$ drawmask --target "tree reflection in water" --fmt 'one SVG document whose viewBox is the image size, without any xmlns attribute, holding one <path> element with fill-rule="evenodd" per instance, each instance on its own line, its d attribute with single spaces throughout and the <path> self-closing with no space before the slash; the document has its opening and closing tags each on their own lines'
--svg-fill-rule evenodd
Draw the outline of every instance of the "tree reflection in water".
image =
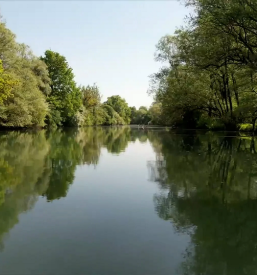
<svg viewBox="0 0 257 275">
<path fill-rule="evenodd" d="M 138 131 L 132 131 L 130 127 L 110 127 L 102 128 L 89 127 L 80 129 L 64 129 L 52 131 L 18 131 L 0 132 L 0 239 L 0 243 L 3 247 L 2 237 L 19 221 L 19 214 L 32 208 L 40 195 L 45 197 L 48 202 L 66 197 L 70 186 L 74 180 L 76 167 L 79 165 L 91 165 L 96 166 L 99 161 L 102 148 L 106 148 L 109 153 L 114 154 L 118 154 L 124 151 L 130 142 L 134 141 L 142 136 L 142 133 Z"/>
<path fill-rule="evenodd" d="M 177 135 L 163 134 L 161 135 L 149 135 L 153 147 L 156 152 L 157 158 L 156 162 L 149 162 L 148 166 L 151 180 L 158 182 L 162 192 L 154 196 L 154 203 L 156 211 L 160 218 L 171 221 L 178 233 L 188 233 L 191 237 L 191 242 L 184 254 L 185 259 L 178 273 L 188 275 L 213 274 L 227 274 L 231 275 L 256 274 L 257 230 L 256 214 L 257 208 L 257 163 L 256 142 L 255 138 L 239 137 L 223 137 L 212 134 L 200 135 Z"/>
</svg>

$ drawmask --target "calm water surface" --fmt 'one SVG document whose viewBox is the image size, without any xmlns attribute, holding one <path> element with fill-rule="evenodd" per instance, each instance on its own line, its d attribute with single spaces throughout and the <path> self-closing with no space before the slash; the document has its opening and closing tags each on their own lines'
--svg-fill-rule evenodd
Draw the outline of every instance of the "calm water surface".
<svg viewBox="0 0 257 275">
<path fill-rule="evenodd" d="M 155 129 L 140 130 L 123 127 L 112 128 L 94 128 L 30 132 L 0 132 L 0 274 L 72 274 L 105 275 L 168 275 L 174 274 L 193 275 L 226 275 L 257 274 L 257 145 L 252 137 L 235 137 L 218 134 L 177 134 Z"/>
</svg>

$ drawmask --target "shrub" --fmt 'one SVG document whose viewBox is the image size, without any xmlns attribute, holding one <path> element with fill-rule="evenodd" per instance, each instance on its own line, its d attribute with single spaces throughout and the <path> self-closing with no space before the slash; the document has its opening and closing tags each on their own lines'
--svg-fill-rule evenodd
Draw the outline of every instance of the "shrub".
<svg viewBox="0 0 257 275">
<path fill-rule="evenodd" d="M 246 124 L 240 124 L 239 127 L 239 131 L 250 132 L 253 130 L 253 125 L 249 123 L 244 123 Z"/>
</svg>

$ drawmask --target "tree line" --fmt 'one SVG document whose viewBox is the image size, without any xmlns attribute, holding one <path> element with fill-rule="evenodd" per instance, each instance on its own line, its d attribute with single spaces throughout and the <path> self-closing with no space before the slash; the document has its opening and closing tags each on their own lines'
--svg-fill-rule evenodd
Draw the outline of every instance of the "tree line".
<svg viewBox="0 0 257 275">
<path fill-rule="evenodd" d="M 105 102 L 101 103 L 101 95 L 97 85 L 79 86 L 74 79 L 74 74 L 65 57 L 55 51 L 47 50 L 42 57 L 36 57 L 28 46 L 16 42 L 14 34 L 8 29 L 3 21 L 0 22 L 0 127 L 69 126 L 145 124 L 167 125 L 184 128 L 204 128 L 212 130 L 245 130 L 254 131 L 256 127 L 257 113 L 257 39 L 256 33 L 257 11 L 257 2 L 252 0 L 216 0 L 184 0 L 185 4 L 193 9 L 193 13 L 187 19 L 186 25 L 176 30 L 173 35 L 167 35 L 161 38 L 156 47 L 155 59 L 163 64 L 159 71 L 151 75 L 148 93 L 154 97 L 154 103 L 148 108 L 143 106 L 138 109 L 128 106 L 126 100 L 117 95 L 109 97 Z"/>
<path fill-rule="evenodd" d="M 141 109 L 130 108 L 126 100 L 117 95 L 109 97 L 105 102 L 101 103 L 101 95 L 99 89 L 96 84 L 84 86 L 79 86 L 74 79 L 74 74 L 65 57 L 58 53 L 50 50 L 45 51 L 44 55 L 40 57 L 35 56 L 30 48 L 24 44 L 17 43 L 15 35 L 8 29 L 3 21 L 0 21 L 0 127 L 41 127 L 48 126 L 52 127 L 69 126 L 115 125 L 123 125 L 133 123 L 148 123 L 151 118 L 137 115 L 135 120 L 135 113 L 141 114 Z M 132 109 L 134 117 L 130 118 Z"/>
<path fill-rule="evenodd" d="M 187 17 L 186 25 L 176 30 L 173 35 L 167 35 L 161 38 L 156 47 L 155 59 L 163 64 L 160 70 L 151 76 L 149 91 L 154 97 L 159 106 L 159 123 L 167 125 L 173 125 L 177 127 L 239 130 L 254 130 L 257 118 L 257 76 L 256 72 L 257 64 L 257 33 L 256 29 L 257 15 L 257 2 L 253 0 L 185 0 L 185 4 L 193 9 L 193 13 Z"/>
</svg>

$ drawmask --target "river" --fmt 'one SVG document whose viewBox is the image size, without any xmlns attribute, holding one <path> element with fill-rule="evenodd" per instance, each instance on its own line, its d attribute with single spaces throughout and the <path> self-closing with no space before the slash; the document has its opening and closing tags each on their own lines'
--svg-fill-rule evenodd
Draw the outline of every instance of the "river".
<svg viewBox="0 0 257 275">
<path fill-rule="evenodd" d="M 141 129 L 126 127 L 69 129 L 50 131 L 0 131 L 0 274 L 59 274 L 118 275 L 220 275 L 228 275 L 256 274 L 257 254 L 257 152 L 255 139 L 250 137 L 242 137 L 220 133 L 198 133 L 193 132 L 178 134 L 165 128 Z"/>
</svg>

